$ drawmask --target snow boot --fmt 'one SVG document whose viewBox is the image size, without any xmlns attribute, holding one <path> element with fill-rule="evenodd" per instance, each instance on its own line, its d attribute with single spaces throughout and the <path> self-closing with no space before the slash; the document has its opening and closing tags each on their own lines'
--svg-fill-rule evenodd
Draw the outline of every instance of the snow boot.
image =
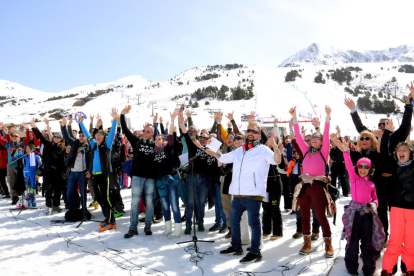
<svg viewBox="0 0 414 276">
<path fill-rule="evenodd" d="M 304 240 L 304 244 L 302 248 L 299 253 L 303 255 L 307 255 L 311 249 L 311 236 L 309 235 L 305 235 L 303 236 Z"/>
<path fill-rule="evenodd" d="M 205 230 L 203 223 L 203 221 L 198 221 L 198 231 L 200 232 L 204 232 Z"/>
<path fill-rule="evenodd" d="M 144 231 L 145 235 L 152 235 L 151 227 L 144 227 Z"/>
<path fill-rule="evenodd" d="M 182 228 L 182 224 L 180 223 L 174 223 L 174 230 L 172 232 L 169 236 L 171 238 L 176 238 L 181 236 Z"/>
<path fill-rule="evenodd" d="M 53 208 L 52 207 L 48 207 L 48 210 L 46 212 L 46 216 L 48 216 L 52 215 L 53 211 Z"/>
<path fill-rule="evenodd" d="M 263 258 L 260 252 L 260 250 L 258 254 L 254 254 L 250 252 L 243 258 L 239 261 L 239 262 L 243 264 L 257 262 L 262 261 Z"/>
<path fill-rule="evenodd" d="M 330 237 L 324 237 L 325 247 L 325 253 L 326 251 L 325 256 L 327 258 L 333 258 L 334 254 L 334 250 L 332 246 L 332 238 Z"/>
<path fill-rule="evenodd" d="M 32 207 L 36 207 L 37 206 L 36 199 L 34 196 L 31 201 L 32 205 Z"/>
<path fill-rule="evenodd" d="M 185 233 L 184 231 L 185 235 L 191 235 L 192 227 L 191 223 L 187 223 L 186 226 Z"/>
<path fill-rule="evenodd" d="M 170 219 L 169 221 L 165 221 L 165 230 L 162 234 L 162 236 L 166 237 L 170 235 L 172 232 L 172 222 Z"/>
<path fill-rule="evenodd" d="M 127 234 L 124 235 L 124 238 L 128 239 L 134 236 L 134 235 L 138 235 L 138 231 L 136 230 L 129 230 Z"/>
<path fill-rule="evenodd" d="M 63 210 L 58 206 L 54 206 L 53 209 L 53 211 L 55 211 L 59 213 L 63 212 Z"/>
</svg>

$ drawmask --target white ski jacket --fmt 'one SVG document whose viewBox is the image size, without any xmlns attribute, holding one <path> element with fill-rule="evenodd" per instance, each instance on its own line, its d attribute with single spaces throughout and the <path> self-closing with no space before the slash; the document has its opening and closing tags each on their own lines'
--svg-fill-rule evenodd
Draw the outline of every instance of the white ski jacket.
<svg viewBox="0 0 414 276">
<path fill-rule="evenodd" d="M 258 196 L 266 197 L 267 180 L 270 164 L 277 165 L 277 164 L 274 160 L 274 153 L 268 146 L 260 145 L 247 151 L 245 151 L 242 146 L 229 153 L 222 155 L 218 160 L 223 164 L 233 163 L 232 181 L 229 188 L 229 194 L 235 195 Z"/>
</svg>

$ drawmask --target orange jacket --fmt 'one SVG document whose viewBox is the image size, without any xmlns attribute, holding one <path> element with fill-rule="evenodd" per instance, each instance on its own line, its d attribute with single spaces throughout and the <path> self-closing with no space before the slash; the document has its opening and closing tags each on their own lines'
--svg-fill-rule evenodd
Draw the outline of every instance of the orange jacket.
<svg viewBox="0 0 414 276">
<path fill-rule="evenodd" d="M 289 167 L 287 172 L 287 176 L 289 177 L 293 169 L 296 164 L 297 163 L 293 160 L 292 159 L 289 163 Z M 300 171 L 302 175 L 303 172 L 302 167 L 300 165 Z"/>
</svg>

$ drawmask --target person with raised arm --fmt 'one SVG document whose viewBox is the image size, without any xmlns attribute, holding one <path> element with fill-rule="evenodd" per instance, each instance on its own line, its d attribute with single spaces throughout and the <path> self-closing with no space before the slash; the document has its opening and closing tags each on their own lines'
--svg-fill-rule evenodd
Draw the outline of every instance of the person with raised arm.
<svg viewBox="0 0 414 276">
<path fill-rule="evenodd" d="M 178 114 L 178 110 L 176 110 L 172 113 L 170 113 L 171 119 L 171 123 L 168 136 L 162 134 L 156 135 L 155 142 L 154 154 L 155 152 L 154 164 L 156 168 L 156 185 L 161 199 L 165 224 L 165 230 L 162 235 L 166 237 L 175 238 L 180 236 L 182 231 L 181 217 L 178 199 L 181 194 L 182 197 L 182 183 L 178 171 L 179 163 L 177 162 L 181 147 L 179 143 L 176 141 L 176 133 L 174 130 L 174 122 Z M 172 231 L 171 208 L 173 212 L 174 222 L 174 231 Z"/>
<path fill-rule="evenodd" d="M 208 189 L 207 177 L 206 176 L 208 155 L 204 151 L 203 147 L 206 145 L 209 138 L 207 133 L 201 133 L 197 140 L 197 129 L 194 125 L 190 126 L 188 130 L 185 126 L 183 113 L 180 112 L 178 116 L 178 123 L 180 124 L 180 128 L 183 134 L 188 150 L 188 158 L 190 159 L 200 154 L 194 161 L 193 166 L 194 170 L 187 173 L 186 186 L 186 192 L 187 198 L 185 215 L 186 213 L 186 225 L 185 234 L 190 236 L 192 231 L 193 203 L 195 202 L 198 224 L 198 231 L 201 232 L 205 231 L 204 225 L 205 205 L 205 199 L 207 195 Z M 193 178 L 194 180 L 194 194 L 193 191 Z"/>
<path fill-rule="evenodd" d="M 154 207 L 153 201 L 154 199 L 155 183 L 156 173 L 154 163 L 154 150 L 155 144 L 153 139 L 154 131 L 154 127 L 148 123 L 144 127 L 142 138 L 135 136 L 129 129 L 126 122 L 125 115 L 129 113 L 131 109 L 130 104 L 121 111 L 121 127 L 123 132 L 132 146 L 134 157 L 130 174 L 132 178 L 131 188 L 132 194 L 130 220 L 130 224 L 128 233 L 124 235 L 124 238 L 131 238 L 135 235 L 139 235 L 137 229 L 138 223 L 139 209 L 142 193 L 145 187 L 145 199 L 146 203 L 145 218 L 145 225 L 144 229 L 145 235 L 152 235 L 151 227 L 152 223 Z"/>
<path fill-rule="evenodd" d="M 351 185 L 351 192 L 352 200 L 346 208 L 342 219 L 344 226 L 347 243 L 345 255 L 345 265 L 350 275 L 358 275 L 358 268 L 359 248 L 361 247 L 363 263 L 362 272 L 366 275 L 373 275 L 376 269 L 376 263 L 375 258 L 376 254 L 381 248 L 385 239 L 385 233 L 381 222 L 377 214 L 378 198 L 377 198 L 375 185 L 372 181 L 374 168 L 370 159 L 366 158 L 359 159 L 355 170 L 350 155 L 349 143 L 345 141 L 341 142 L 337 137 L 336 132 L 330 135 L 331 139 L 336 145 L 337 149 L 343 152 L 343 156 L 346 168 L 348 172 Z"/>
<path fill-rule="evenodd" d="M 82 206 L 86 209 L 86 186 L 87 184 L 86 173 L 88 170 L 88 166 L 90 159 L 91 148 L 82 130 L 79 133 L 79 139 L 73 137 L 69 134 L 72 133 L 68 130 L 66 117 L 62 117 L 62 120 L 60 121 L 61 127 L 61 131 L 64 139 L 71 147 L 68 157 L 65 162 L 65 166 L 70 169 L 67 187 L 67 193 L 68 209 L 72 210 L 76 208 L 75 203 L 75 195 L 77 192 L 78 182 L 80 186 L 81 198 L 81 202 Z"/>
<path fill-rule="evenodd" d="M 227 154 L 223 154 L 219 151 L 215 153 L 207 148 L 206 152 L 210 155 L 218 159 L 219 162 L 226 164 L 233 163 L 232 182 L 229 189 L 229 193 L 233 195 L 232 205 L 230 215 L 230 221 L 232 233 L 232 240 L 231 245 L 228 249 L 220 251 L 220 254 L 227 255 L 244 255 L 241 243 L 240 223 L 243 211 L 247 210 L 248 216 L 248 223 L 251 229 L 252 235 L 250 252 L 245 257 L 240 260 L 240 263 L 250 263 L 263 260 L 260 250 L 261 238 L 262 235 L 260 217 L 260 211 L 263 199 L 266 197 L 266 187 L 269 169 L 270 165 L 278 165 L 281 161 L 281 156 L 280 151 L 273 137 L 269 138 L 268 146 L 261 144 L 261 127 L 255 122 L 252 121 L 247 131 L 245 143 L 242 147 L 236 149 Z M 270 148 L 274 149 L 273 153 Z"/>
<path fill-rule="evenodd" d="M 45 172 L 47 175 L 46 183 L 43 184 L 46 186 L 46 205 L 48 208 L 45 215 L 52 215 L 53 211 L 60 213 L 63 211 L 60 207 L 60 199 L 62 190 L 64 186 L 66 177 L 65 172 L 64 160 L 65 150 L 65 142 L 60 132 L 55 132 L 53 135 L 53 139 L 51 142 L 44 137 L 36 126 L 34 118 L 33 117 L 31 122 L 32 130 L 36 136 L 40 138 L 41 142 L 44 146 L 43 151 L 43 160 L 45 167 Z M 49 121 L 46 119 L 47 125 Z"/>
<path fill-rule="evenodd" d="M 119 120 L 118 111 L 114 108 L 112 108 L 111 115 L 113 117 L 113 121 L 110 133 L 108 135 L 105 131 L 100 130 L 95 134 L 95 138 L 92 137 L 87 128 L 83 123 L 84 118 L 79 114 L 78 119 L 81 128 L 92 149 L 88 169 L 87 176 L 91 178 L 94 184 L 93 185 L 98 188 L 96 191 L 96 196 L 98 201 L 101 206 L 102 212 L 105 218 L 100 224 L 99 232 L 102 232 L 107 230 L 116 229 L 116 223 L 112 204 L 109 199 L 109 175 L 112 171 L 111 160 L 111 153 L 112 145 L 115 135 L 117 121 Z"/>
<path fill-rule="evenodd" d="M 306 144 L 301 134 L 297 119 L 296 111 L 296 107 L 291 108 L 289 112 L 292 115 L 297 144 L 304 155 L 303 163 L 303 174 L 301 177 L 304 183 L 299 194 L 294 193 L 298 200 L 302 217 L 302 225 L 304 241 L 304 245 L 299 253 L 304 255 L 308 254 L 311 249 L 311 237 L 310 220 L 311 206 L 313 206 L 318 221 L 322 228 L 325 245 L 325 257 L 332 258 L 334 254 L 334 250 L 332 246 L 332 235 L 329 223 L 325 212 L 328 201 L 324 190 L 327 184 L 328 180 L 325 175 L 327 160 L 328 160 L 330 147 L 329 134 L 331 107 L 325 106 L 326 116 L 327 114 L 323 135 L 318 132 L 314 133 L 311 138 L 311 147 Z"/>
</svg>

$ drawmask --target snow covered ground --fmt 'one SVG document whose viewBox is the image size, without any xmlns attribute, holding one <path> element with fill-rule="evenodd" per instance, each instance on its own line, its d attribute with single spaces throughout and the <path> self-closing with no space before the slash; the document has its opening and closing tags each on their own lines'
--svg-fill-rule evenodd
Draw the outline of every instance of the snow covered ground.
<svg viewBox="0 0 414 276">
<path fill-rule="evenodd" d="M 0 266 L 1 275 L 13 276 L 18 275 L 120 275 L 169 275 L 203 275 L 202 268 L 205 276 L 216 275 L 322 275 L 347 275 L 344 262 L 345 241 L 341 240 L 343 207 L 351 200 L 341 196 L 337 203 L 338 214 L 336 226 L 332 224 L 332 219 L 330 219 L 335 255 L 335 259 L 325 259 L 324 254 L 324 245 L 321 238 L 317 241 L 312 242 L 312 253 L 307 256 L 298 255 L 303 241 L 290 238 L 295 232 L 295 216 L 283 212 L 283 238 L 276 241 L 265 240 L 262 252 L 264 261 L 247 265 L 239 264 L 240 256 L 223 256 L 218 253 L 229 246 L 230 240 L 225 240 L 223 234 L 205 232 L 197 234 L 199 239 L 214 240 L 214 243 L 199 243 L 200 252 L 211 252 L 203 256 L 197 265 L 190 261 L 191 255 L 185 251 L 187 244 L 177 245 L 176 242 L 191 240 L 191 236 L 184 235 L 177 239 L 162 237 L 164 222 L 152 225 L 153 235 L 148 237 L 143 234 L 143 222 L 138 225 L 139 235 L 131 239 L 124 239 L 123 235 L 128 231 L 131 194 L 131 190 L 121 190 L 127 214 L 117 220 L 117 229 L 99 233 L 97 222 L 86 222 L 76 229 L 77 223 L 51 226 L 51 220 L 64 219 L 64 213 L 54 215 L 50 217 L 45 216 L 45 200 L 39 195 L 37 200 L 40 210 L 25 211 L 18 216 L 18 211 L 10 211 L 10 200 L 0 200 Z M 214 224 L 214 209 L 206 211 L 205 225 L 207 229 Z M 100 209 L 92 212 L 98 221 L 103 219 Z M 377 261 L 377 270 L 375 275 L 380 275 L 382 258 Z M 247 274 L 248 270 L 258 274 Z M 247 245 L 243 247 L 246 253 Z M 360 273 L 362 265 L 360 260 Z"/>
</svg>

